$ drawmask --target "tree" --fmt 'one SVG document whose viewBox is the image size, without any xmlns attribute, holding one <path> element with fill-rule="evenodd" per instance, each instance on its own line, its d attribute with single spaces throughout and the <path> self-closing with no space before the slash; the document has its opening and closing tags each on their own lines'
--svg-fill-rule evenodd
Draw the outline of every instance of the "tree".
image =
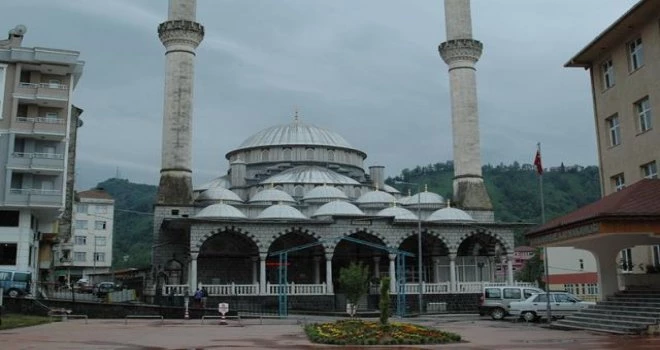
<svg viewBox="0 0 660 350">
<path fill-rule="evenodd" d="M 368 271 L 368 267 L 360 262 L 358 263 L 351 262 L 351 264 L 347 267 L 340 269 L 339 283 L 346 292 L 348 302 L 352 307 L 350 310 L 351 316 L 354 316 L 360 298 L 368 292 L 368 284 L 369 278 Z"/>
<path fill-rule="evenodd" d="M 518 271 L 516 279 L 525 282 L 536 282 L 540 288 L 544 288 L 545 283 L 544 280 L 544 262 L 541 258 L 541 249 L 537 249 L 535 253 L 525 264 L 522 269 Z"/>
<path fill-rule="evenodd" d="M 390 277 L 385 277 L 381 279 L 380 290 L 380 299 L 379 303 L 380 315 L 380 323 L 384 326 L 388 324 L 388 320 L 390 311 L 390 296 L 389 292 L 390 284 Z"/>
</svg>

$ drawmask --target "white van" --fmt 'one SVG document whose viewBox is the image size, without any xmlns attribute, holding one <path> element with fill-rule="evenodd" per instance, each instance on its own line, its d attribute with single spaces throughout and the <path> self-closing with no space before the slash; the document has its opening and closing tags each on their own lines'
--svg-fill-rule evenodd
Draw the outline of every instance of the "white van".
<svg viewBox="0 0 660 350">
<path fill-rule="evenodd" d="M 534 294 L 543 293 L 545 292 L 538 288 L 531 287 L 509 286 L 489 286 L 484 288 L 483 294 L 480 298 L 479 312 L 479 316 L 490 315 L 493 320 L 500 320 L 509 315 L 509 303 L 516 301 L 524 301 Z"/>
</svg>

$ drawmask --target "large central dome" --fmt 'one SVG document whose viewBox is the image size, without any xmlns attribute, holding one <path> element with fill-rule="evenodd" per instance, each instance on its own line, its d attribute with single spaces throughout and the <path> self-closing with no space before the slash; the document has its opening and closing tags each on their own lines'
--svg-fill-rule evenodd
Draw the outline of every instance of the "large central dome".
<svg viewBox="0 0 660 350">
<path fill-rule="evenodd" d="M 272 146 L 299 145 L 328 146 L 332 147 L 354 149 L 343 137 L 336 133 L 313 125 L 303 123 L 296 117 L 292 123 L 274 126 L 263 130 L 246 139 L 237 149 L 243 149 Z"/>
</svg>

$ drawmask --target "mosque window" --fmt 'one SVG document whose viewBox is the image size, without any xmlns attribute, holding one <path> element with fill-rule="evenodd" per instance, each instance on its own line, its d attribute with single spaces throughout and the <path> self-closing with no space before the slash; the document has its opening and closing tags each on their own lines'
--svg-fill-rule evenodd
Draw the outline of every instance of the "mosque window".
<svg viewBox="0 0 660 350">
<path fill-rule="evenodd" d="M 328 153 L 328 161 L 334 161 L 335 159 L 334 151 L 333 150 L 329 150 Z"/>
<path fill-rule="evenodd" d="M 294 188 L 294 197 L 303 197 L 303 187 L 299 185 Z"/>
<path fill-rule="evenodd" d="M 284 148 L 283 151 L 283 159 L 286 160 L 292 160 L 292 149 L 290 148 Z"/>
<path fill-rule="evenodd" d="M 359 187 L 356 187 L 354 190 L 354 195 L 357 199 L 358 198 L 361 196 L 361 191 Z"/>
<path fill-rule="evenodd" d="M 313 148 L 310 148 L 306 149 L 306 159 L 309 160 L 313 160 L 314 158 L 314 150 Z"/>
<path fill-rule="evenodd" d="M 268 161 L 269 159 L 269 150 L 266 149 L 261 152 L 261 160 L 264 161 Z"/>
<path fill-rule="evenodd" d="M 346 152 L 344 153 L 345 157 L 345 163 L 350 163 L 350 156 L 348 152 Z"/>
</svg>

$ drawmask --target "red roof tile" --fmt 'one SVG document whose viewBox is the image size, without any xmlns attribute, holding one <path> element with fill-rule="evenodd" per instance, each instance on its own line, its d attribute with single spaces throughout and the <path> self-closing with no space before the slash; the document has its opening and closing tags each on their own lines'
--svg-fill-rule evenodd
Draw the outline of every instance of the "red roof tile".
<svg viewBox="0 0 660 350">
<path fill-rule="evenodd" d="M 561 217 L 556 218 L 537 228 L 527 233 L 527 235 L 537 235 L 559 227 L 599 218 L 614 217 L 625 217 L 656 216 L 660 220 L 660 179 L 644 179 L 620 191 L 608 195 L 593 203 L 587 205 Z"/>
<path fill-rule="evenodd" d="M 93 189 L 85 191 L 79 192 L 77 194 L 79 198 L 83 198 L 102 199 L 113 200 L 113 199 L 105 190 L 97 189 Z"/>
</svg>

